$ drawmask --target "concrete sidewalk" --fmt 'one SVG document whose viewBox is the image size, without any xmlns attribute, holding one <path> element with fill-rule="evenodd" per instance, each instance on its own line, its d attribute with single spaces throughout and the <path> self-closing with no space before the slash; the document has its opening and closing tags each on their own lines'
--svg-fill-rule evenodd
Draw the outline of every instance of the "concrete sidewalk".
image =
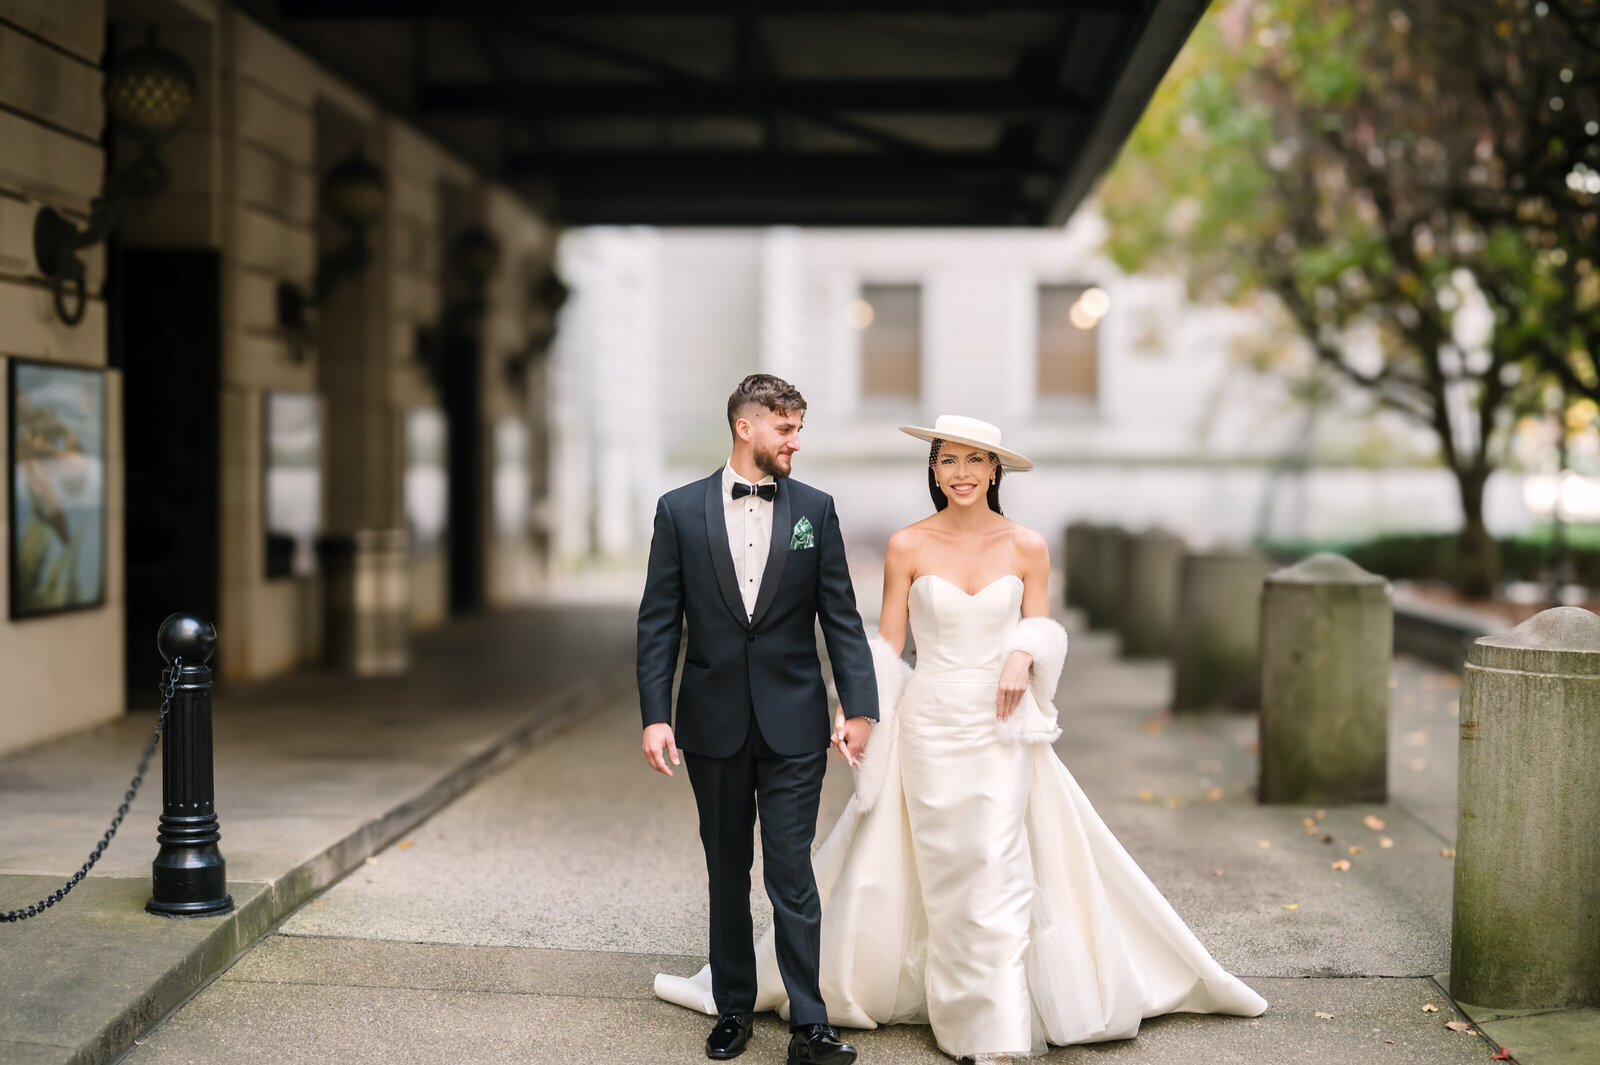
<svg viewBox="0 0 1600 1065">
<path fill-rule="evenodd" d="M 509 765 L 305 907 L 144 1040 L 129 1065 L 196 1065 L 247 1060 L 272 1065 L 324 1062 L 644 1064 L 700 1061 L 709 1019 L 654 999 L 650 985 L 656 971 L 690 974 L 704 962 L 707 917 L 703 865 L 687 779 L 648 773 L 638 752 L 637 704 L 628 694 Z M 1456 677 L 1407 659 L 1396 662 L 1390 804 L 1330 809 L 1258 806 L 1253 799 L 1255 720 L 1246 714 L 1172 720 L 1163 711 L 1171 676 L 1165 663 L 1120 663 L 1106 638 L 1076 630 L 1060 693 L 1065 732 L 1057 748 L 1113 831 L 1217 958 L 1263 994 L 1272 1006 L 1260 1019 L 1177 1015 L 1149 1020 L 1135 1041 L 1053 1049 L 1047 1061 L 1169 1065 L 1345 1061 L 1455 1065 L 1488 1061 L 1497 1048 L 1469 1030 L 1434 977 L 1448 960 L 1455 765 Z M 949 1065 L 924 1026 L 847 1033 L 867 1065 Z M 762 1015 L 746 1062 L 782 1062 L 787 1035 L 776 1017 Z M 834 758 L 825 783 L 819 827 L 830 828 L 850 793 L 849 772 Z M 769 922 L 758 869 L 754 876 L 758 928 Z"/>
<path fill-rule="evenodd" d="M 122 1053 L 141 1032 L 189 996 L 297 907 L 524 749 L 631 685 L 633 608 L 569 604 L 478 616 L 418 640 L 413 670 L 404 677 L 364 680 L 313 670 L 257 685 L 218 687 L 215 700 L 217 807 L 235 912 L 218 918 L 175 920 L 145 914 L 161 786 L 159 761 L 113 844 L 89 877 L 44 915 L 0 929 L 0 1064 L 107 1062 Z M 0 760 L 0 910 L 22 907 L 53 891 L 75 872 L 107 827 L 155 720 L 153 714 L 138 715 Z"/>
</svg>

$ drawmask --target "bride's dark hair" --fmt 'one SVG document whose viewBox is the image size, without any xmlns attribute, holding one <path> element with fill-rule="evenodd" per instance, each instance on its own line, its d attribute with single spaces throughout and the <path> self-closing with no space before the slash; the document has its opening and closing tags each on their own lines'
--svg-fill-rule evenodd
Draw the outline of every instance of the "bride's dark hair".
<svg viewBox="0 0 1600 1065">
<path fill-rule="evenodd" d="M 930 494 L 936 511 L 943 511 L 949 504 L 948 498 L 938 483 L 934 468 L 938 458 L 940 450 L 946 441 L 937 438 L 932 441 L 928 462 L 928 482 Z M 990 509 L 999 514 L 1004 514 L 999 502 L 999 488 L 1004 473 L 997 454 L 991 451 L 987 454 L 995 466 L 994 480 L 987 490 L 987 501 Z"/>
</svg>

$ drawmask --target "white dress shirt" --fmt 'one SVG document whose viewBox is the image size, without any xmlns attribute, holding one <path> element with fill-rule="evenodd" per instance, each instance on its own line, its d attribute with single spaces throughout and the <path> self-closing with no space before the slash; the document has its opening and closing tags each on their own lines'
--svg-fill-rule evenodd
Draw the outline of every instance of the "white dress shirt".
<svg viewBox="0 0 1600 1065">
<path fill-rule="evenodd" d="M 772 528 L 773 503 L 751 493 L 735 501 L 730 493 L 736 483 L 752 484 L 733 470 L 731 460 L 723 469 L 722 490 L 725 521 L 734 567 L 748 620 L 752 619 L 769 553 Z M 755 484 L 775 484 L 774 478 L 770 475 Z"/>
</svg>

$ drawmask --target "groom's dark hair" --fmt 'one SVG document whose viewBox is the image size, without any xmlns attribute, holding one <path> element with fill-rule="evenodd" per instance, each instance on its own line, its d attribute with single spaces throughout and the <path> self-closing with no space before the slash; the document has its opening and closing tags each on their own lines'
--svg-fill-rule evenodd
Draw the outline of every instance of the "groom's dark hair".
<svg viewBox="0 0 1600 1065">
<path fill-rule="evenodd" d="M 730 432 L 734 431 L 738 419 L 749 406 L 758 405 L 777 413 L 792 412 L 805 413 L 806 402 L 798 390 L 787 382 L 773 375 L 757 373 L 747 376 L 735 389 L 728 399 L 727 415 Z"/>
</svg>

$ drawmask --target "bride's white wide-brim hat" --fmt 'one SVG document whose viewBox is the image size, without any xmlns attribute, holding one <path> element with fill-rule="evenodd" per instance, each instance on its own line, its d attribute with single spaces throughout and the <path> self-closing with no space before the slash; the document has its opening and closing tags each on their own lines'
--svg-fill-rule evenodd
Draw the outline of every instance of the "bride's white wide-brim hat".
<svg viewBox="0 0 1600 1065">
<path fill-rule="evenodd" d="M 1002 446 L 1002 432 L 997 426 L 977 419 L 954 415 L 942 415 L 937 418 L 933 427 L 899 426 L 902 432 L 930 443 L 936 440 L 964 444 L 993 452 L 1006 469 L 1020 472 L 1033 469 L 1033 462 L 1018 453 Z"/>
</svg>

